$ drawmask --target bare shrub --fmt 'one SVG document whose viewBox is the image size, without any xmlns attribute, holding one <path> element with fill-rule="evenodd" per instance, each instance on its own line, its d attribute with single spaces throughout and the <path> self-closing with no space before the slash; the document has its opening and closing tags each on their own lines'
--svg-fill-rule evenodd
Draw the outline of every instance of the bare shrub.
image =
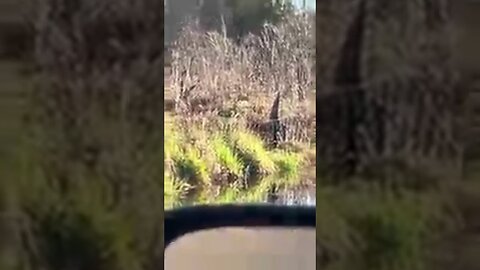
<svg viewBox="0 0 480 270">
<path fill-rule="evenodd" d="M 165 77 L 166 89 L 166 104 L 175 104 L 175 111 L 178 116 L 198 118 L 226 117 L 233 118 L 263 135 L 268 134 L 272 129 L 268 117 L 277 94 L 281 94 L 279 117 L 283 122 L 285 127 L 292 129 L 290 139 L 312 141 L 306 136 L 314 134 L 315 124 L 315 112 L 313 97 L 315 93 L 315 40 L 313 16 L 309 14 L 291 14 L 277 25 L 265 24 L 259 33 L 246 35 L 240 40 L 232 40 L 220 32 L 204 32 L 196 21 L 191 21 L 184 27 L 171 51 L 172 58 L 168 76 Z M 308 121 L 289 121 L 285 118 L 303 119 L 306 113 Z M 300 127 L 292 125 L 294 123 L 306 124 Z"/>
<path fill-rule="evenodd" d="M 302 14 L 291 14 L 283 21 L 277 25 L 266 24 L 258 35 L 250 34 L 237 42 L 218 32 L 204 32 L 194 20 L 185 26 L 171 51 L 172 56 L 169 76 L 165 78 L 167 92 L 165 97 L 175 100 L 177 114 L 192 117 L 192 115 L 209 115 L 248 119 L 266 120 L 276 94 L 281 93 L 283 101 L 281 110 L 282 118 L 305 112 L 305 107 L 313 107 L 313 97 L 315 93 L 315 45 L 313 16 Z M 309 109 L 310 114 L 315 114 L 314 109 Z"/>
</svg>

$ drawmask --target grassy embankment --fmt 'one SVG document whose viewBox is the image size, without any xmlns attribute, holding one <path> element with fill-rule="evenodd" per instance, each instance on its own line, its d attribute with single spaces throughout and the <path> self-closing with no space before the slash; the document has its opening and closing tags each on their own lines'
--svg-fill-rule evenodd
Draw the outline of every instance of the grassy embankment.
<svg viewBox="0 0 480 270">
<path fill-rule="evenodd" d="M 307 147 L 291 150 L 267 149 L 264 142 L 258 136 L 246 130 L 223 131 L 219 130 L 210 132 L 192 127 L 182 130 L 176 125 L 172 119 L 167 118 L 165 126 L 165 178 L 164 182 L 165 204 L 167 208 L 180 204 L 184 201 L 199 203 L 256 202 L 265 201 L 270 188 L 274 185 L 281 189 L 287 189 L 302 184 L 301 169 L 314 169 L 315 159 L 315 150 Z"/>
</svg>

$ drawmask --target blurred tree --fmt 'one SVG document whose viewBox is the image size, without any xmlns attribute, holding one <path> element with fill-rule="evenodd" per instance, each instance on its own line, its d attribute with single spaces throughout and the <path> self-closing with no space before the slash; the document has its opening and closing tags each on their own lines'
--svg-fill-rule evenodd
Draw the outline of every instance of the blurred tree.
<svg viewBox="0 0 480 270">
<path fill-rule="evenodd" d="M 255 32 L 261 29 L 261 27 L 265 22 L 275 23 L 279 22 L 285 14 L 293 11 L 293 5 L 291 0 L 237 0 L 232 1 L 228 1 L 227 6 L 232 10 L 232 22 L 233 26 L 232 33 L 235 37 L 240 37 L 251 32 Z"/>
</svg>

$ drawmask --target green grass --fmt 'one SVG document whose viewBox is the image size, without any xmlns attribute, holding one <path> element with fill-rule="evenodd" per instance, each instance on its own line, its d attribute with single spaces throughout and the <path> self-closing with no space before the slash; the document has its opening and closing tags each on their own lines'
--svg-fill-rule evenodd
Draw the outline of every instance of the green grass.
<svg viewBox="0 0 480 270">
<path fill-rule="evenodd" d="M 165 155 L 166 159 L 165 184 L 169 191 L 165 195 L 166 207 L 177 205 L 196 203 L 212 203 L 250 201 L 260 201 L 264 200 L 270 188 L 275 185 L 281 188 L 288 188 L 301 183 L 300 171 L 305 167 L 303 153 L 285 150 L 269 150 L 260 138 L 247 130 L 237 129 L 225 131 L 210 131 L 193 127 L 182 127 L 174 123 L 170 117 L 165 126 Z"/>
<path fill-rule="evenodd" d="M 301 154 L 284 151 L 277 151 L 272 154 L 272 159 L 276 166 L 278 177 L 281 179 L 287 180 L 287 184 L 293 185 L 298 184 L 298 177 L 302 168 L 303 158 Z"/>
<path fill-rule="evenodd" d="M 229 137 L 232 147 L 239 154 L 246 164 L 246 166 L 251 166 L 253 174 L 258 175 L 275 173 L 277 169 L 277 165 L 275 163 L 272 159 L 272 155 L 266 150 L 264 145 L 261 139 L 254 135 L 245 131 L 240 132 L 232 132 Z"/>
<path fill-rule="evenodd" d="M 220 166 L 227 171 L 236 177 L 242 177 L 244 165 L 243 161 L 237 153 L 231 148 L 223 137 L 218 136 L 211 139 L 212 147 Z"/>
</svg>

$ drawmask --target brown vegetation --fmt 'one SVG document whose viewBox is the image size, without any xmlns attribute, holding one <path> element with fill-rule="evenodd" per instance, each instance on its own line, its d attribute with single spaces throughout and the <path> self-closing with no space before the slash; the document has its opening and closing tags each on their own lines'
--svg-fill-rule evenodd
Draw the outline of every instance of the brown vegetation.
<svg viewBox="0 0 480 270">
<path fill-rule="evenodd" d="M 377 172 L 379 167 L 388 168 L 389 173 L 383 172 L 381 178 L 392 177 L 410 167 L 409 171 L 420 171 L 432 173 L 437 177 L 443 174 L 447 178 L 458 178 L 462 169 L 463 151 L 461 136 L 462 103 L 465 96 L 465 86 L 452 61 L 452 41 L 441 37 L 451 36 L 448 18 L 442 16 L 436 20 L 405 2 L 386 6 L 374 1 L 357 1 L 358 5 L 350 5 L 346 3 L 326 4 L 320 9 L 324 21 L 320 25 L 320 31 L 326 29 L 328 40 L 320 41 L 326 50 L 336 50 L 333 58 L 318 58 L 321 75 L 317 85 L 319 117 L 325 124 L 319 124 L 319 146 L 324 150 L 317 154 L 344 175 L 366 172 L 373 168 Z M 410 10 L 417 16 L 403 22 L 395 16 Z M 356 15 L 349 21 L 339 18 L 340 14 L 349 10 Z M 338 33 L 344 33 L 344 41 L 338 37 Z"/>
<path fill-rule="evenodd" d="M 277 26 L 266 25 L 260 35 L 249 35 L 238 43 L 217 32 L 202 32 L 193 22 L 185 28 L 171 51 L 172 57 L 168 73 L 165 78 L 165 110 L 173 109 L 177 117 L 202 118 L 227 118 L 251 127 L 255 130 L 262 129 L 261 126 L 268 126 L 266 122 L 280 119 L 285 120 L 285 125 L 296 121 L 288 121 L 288 119 L 303 119 L 304 126 L 297 128 L 307 130 L 310 137 L 305 136 L 299 140 L 310 140 L 314 138 L 315 115 L 314 98 L 315 92 L 314 75 L 315 57 L 313 18 L 292 15 Z M 273 101 L 280 94 L 278 102 Z M 276 116 L 272 118 L 272 108 Z"/>
</svg>

